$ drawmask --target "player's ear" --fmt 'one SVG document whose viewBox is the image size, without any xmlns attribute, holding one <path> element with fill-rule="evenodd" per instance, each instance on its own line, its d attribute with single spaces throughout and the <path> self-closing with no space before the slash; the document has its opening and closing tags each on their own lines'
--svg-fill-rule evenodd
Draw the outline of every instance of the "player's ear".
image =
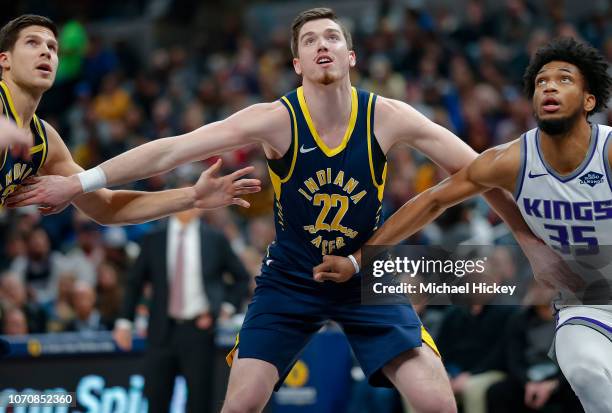
<svg viewBox="0 0 612 413">
<path fill-rule="evenodd" d="M 3 69 L 1 70 L 9 69 L 10 67 L 10 59 L 9 52 L 5 51 L 0 53 L 0 67 Z"/>
<path fill-rule="evenodd" d="M 351 68 L 356 66 L 356 55 L 354 51 L 352 50 L 350 50 L 349 53 L 349 64 Z"/>
<path fill-rule="evenodd" d="M 302 74 L 301 64 L 300 63 L 299 58 L 293 58 L 293 66 L 295 71 L 297 75 L 301 76 Z"/>
<path fill-rule="evenodd" d="M 583 104 L 585 112 L 591 112 L 597 104 L 595 96 L 587 91 L 586 91 L 584 95 L 584 102 Z"/>
</svg>

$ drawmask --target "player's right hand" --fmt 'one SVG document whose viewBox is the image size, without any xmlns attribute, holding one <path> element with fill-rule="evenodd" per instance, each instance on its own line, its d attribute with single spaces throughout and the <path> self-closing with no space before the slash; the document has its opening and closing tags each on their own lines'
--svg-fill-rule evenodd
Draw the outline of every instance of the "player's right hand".
<svg viewBox="0 0 612 413">
<path fill-rule="evenodd" d="M 327 255 L 323 257 L 323 262 L 313 269 L 313 277 L 315 281 L 322 282 L 327 280 L 339 283 L 348 281 L 355 273 L 355 268 L 349 258 L 340 256 Z"/>
<path fill-rule="evenodd" d="M 126 351 L 131 350 L 132 346 L 132 332 L 130 328 L 122 327 L 116 327 L 113 331 L 113 337 L 117 345 L 121 350 Z"/>
<path fill-rule="evenodd" d="M 30 159 L 30 149 L 33 145 L 33 137 L 24 130 L 19 128 L 15 123 L 4 118 L 0 118 L 0 151 L 10 146 L 12 156 L 23 159 Z"/>
<path fill-rule="evenodd" d="M 538 245 L 532 245 L 527 249 L 524 252 L 530 263 L 535 279 L 547 287 L 559 290 L 568 290 L 575 293 L 584 290 L 586 283 L 578 274 L 574 273 L 565 260 L 559 254 L 546 244 L 542 243 Z"/>
</svg>

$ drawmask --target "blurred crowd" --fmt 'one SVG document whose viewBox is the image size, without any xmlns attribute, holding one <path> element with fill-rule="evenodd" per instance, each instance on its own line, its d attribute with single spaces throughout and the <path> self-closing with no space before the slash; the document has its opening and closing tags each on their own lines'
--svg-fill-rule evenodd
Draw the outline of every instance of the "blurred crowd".
<svg viewBox="0 0 612 413">
<path fill-rule="evenodd" d="M 237 19 L 225 19 L 222 42 L 202 41 L 204 27 L 193 27 L 193 41 L 170 43 L 163 41 L 165 24 L 159 24 L 154 50 L 143 55 L 134 39 L 107 40 L 99 32 L 92 33 L 84 20 L 67 19 L 60 24 L 60 64 L 56 84 L 43 98 L 39 114 L 59 131 L 79 164 L 86 169 L 149 140 L 181 134 L 225 117 L 253 103 L 277 99 L 300 84 L 291 64 L 289 21 L 279 22 L 262 42 Z M 612 61 L 612 7 L 605 1 L 577 20 L 554 1 L 549 1 L 505 0 L 501 6 L 491 11 L 484 1 L 470 0 L 460 14 L 440 3 L 434 10 L 417 1 L 377 3 L 375 17 L 354 15 L 346 22 L 351 26 L 358 64 L 351 76 L 356 86 L 407 102 L 438 123 L 450 129 L 478 152 L 516 138 L 534 125 L 530 102 L 522 92 L 521 76 L 533 52 L 554 36 L 572 36 L 592 43 Z M 56 216 L 42 217 L 35 207 L 12 211 L 0 210 L 0 331 L 6 335 L 67 331 L 93 331 L 111 329 L 120 311 L 126 280 L 139 249 L 138 241 L 159 223 L 122 227 L 101 228 L 71 207 Z M 536 379 L 528 375 L 529 368 L 544 363 L 544 348 L 525 349 L 538 343 L 526 330 L 531 327 L 550 344 L 554 323 L 550 315 L 538 307 L 513 308 L 480 306 L 472 308 L 420 309 L 424 321 L 437 337 L 457 394 L 469 389 L 469 375 L 492 370 L 502 371 L 518 383 Z M 274 239 L 273 198 L 263 151 L 254 146 L 223 155 L 226 172 L 248 165 L 255 165 L 255 176 L 264 181 L 262 192 L 248 197 L 253 206 L 247 210 L 234 208 L 207 212 L 203 218 L 226 235 L 253 278 L 257 276 L 267 245 Z M 480 199 L 457 206 L 407 242 L 452 245 L 468 240 L 477 245 L 511 242 L 500 221 Z M 396 147 L 388 154 L 389 170 L 383 207 L 387 216 L 413 196 L 439 181 L 445 173 L 408 147 Z M 171 187 L 180 180 L 195 179 L 211 160 L 179 168 L 174 173 L 137 182 L 130 188 L 152 191 Z M 515 347 L 512 351 L 500 347 L 494 365 L 468 354 L 492 354 L 496 344 Z M 529 272 L 510 257 L 500 258 L 511 275 Z M 504 328 L 527 336 L 522 342 L 504 340 Z M 612 109 L 591 118 L 596 123 L 611 124 Z M 146 323 L 147 301 L 145 294 L 137 320 Z M 509 359 L 525 352 L 520 371 Z M 467 330 L 474 332 L 470 340 L 462 333 Z"/>
</svg>

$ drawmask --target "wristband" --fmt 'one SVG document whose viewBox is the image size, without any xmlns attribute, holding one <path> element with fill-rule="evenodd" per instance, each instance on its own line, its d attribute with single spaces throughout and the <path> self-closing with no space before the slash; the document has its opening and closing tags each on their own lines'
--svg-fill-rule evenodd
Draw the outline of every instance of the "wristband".
<svg viewBox="0 0 612 413">
<path fill-rule="evenodd" d="M 354 269 L 355 269 L 355 273 L 359 273 L 360 272 L 360 268 L 358 263 L 354 256 L 351 254 L 346 257 L 350 260 L 353 265 Z"/>
<path fill-rule="evenodd" d="M 94 168 L 87 170 L 78 174 L 77 175 L 82 185 L 83 193 L 87 193 L 95 191 L 100 189 L 105 188 L 107 183 L 106 176 L 103 170 L 99 166 Z"/>
</svg>

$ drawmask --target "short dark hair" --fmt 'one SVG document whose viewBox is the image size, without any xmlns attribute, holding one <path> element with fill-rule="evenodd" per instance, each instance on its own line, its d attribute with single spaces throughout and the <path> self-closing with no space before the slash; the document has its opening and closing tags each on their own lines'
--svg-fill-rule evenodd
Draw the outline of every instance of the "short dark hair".
<svg viewBox="0 0 612 413">
<path fill-rule="evenodd" d="M 54 22 L 50 19 L 44 16 L 29 14 L 24 14 L 10 21 L 0 29 L 0 52 L 3 52 L 12 50 L 22 29 L 32 26 L 41 26 L 50 29 L 57 39 L 58 33 L 57 28 Z"/>
<path fill-rule="evenodd" d="M 298 49 L 299 33 L 304 24 L 310 21 L 322 19 L 330 19 L 339 25 L 346 40 L 348 49 L 352 51 L 352 38 L 350 33 L 343 24 L 342 24 L 333 10 L 329 8 L 322 8 L 313 8 L 302 12 L 297 15 L 292 24 L 291 49 L 293 57 L 298 57 Z"/>
<path fill-rule="evenodd" d="M 539 49 L 531 60 L 523 76 L 524 89 L 528 98 L 532 99 L 535 89 L 535 79 L 542 66 L 552 61 L 562 61 L 570 63 L 578 67 L 585 81 L 585 89 L 596 97 L 596 105 L 589 114 L 600 111 L 607 107 L 607 103 L 610 96 L 610 88 L 612 84 L 612 79 L 607 71 L 608 63 L 602 54 L 595 48 L 587 44 L 579 42 L 572 38 L 565 37 L 555 39 Z"/>
</svg>

